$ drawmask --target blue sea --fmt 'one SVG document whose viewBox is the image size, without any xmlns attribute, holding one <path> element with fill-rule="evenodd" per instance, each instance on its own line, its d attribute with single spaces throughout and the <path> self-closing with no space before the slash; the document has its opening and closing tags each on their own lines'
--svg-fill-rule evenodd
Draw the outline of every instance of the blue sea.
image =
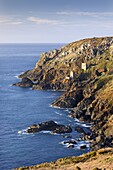
<svg viewBox="0 0 113 170">
<path fill-rule="evenodd" d="M 59 109 L 51 107 L 51 103 L 59 96 L 64 92 L 49 91 L 45 91 L 33 90 L 30 88 L 23 88 L 12 86 L 11 85 L 21 80 L 16 77 L 21 73 L 33 68 L 38 60 L 41 53 L 43 52 L 52 50 L 60 47 L 65 44 L 0 44 L 0 170 L 9 170 L 18 167 L 22 166 L 26 166 L 38 164 L 44 162 L 48 162 L 57 160 L 59 158 L 75 155 L 79 155 L 83 153 L 88 152 L 89 148 L 84 150 L 80 150 L 79 145 L 82 144 L 82 141 L 78 142 L 74 149 L 70 149 L 63 145 L 62 146 L 62 141 L 66 140 L 63 135 L 53 135 L 48 132 L 43 132 L 32 134 L 27 134 L 23 131 L 29 126 L 33 124 L 37 124 L 44 121 L 53 120 L 61 124 L 67 125 L 70 124 L 74 130 L 75 125 L 80 124 L 79 122 L 73 119 L 68 116 L 69 112 L 65 109 Z M 72 136 L 74 139 L 78 138 L 82 135 L 73 130 Z M 22 131 L 23 133 L 18 133 Z M 85 126 L 85 124 L 82 125 Z"/>
</svg>

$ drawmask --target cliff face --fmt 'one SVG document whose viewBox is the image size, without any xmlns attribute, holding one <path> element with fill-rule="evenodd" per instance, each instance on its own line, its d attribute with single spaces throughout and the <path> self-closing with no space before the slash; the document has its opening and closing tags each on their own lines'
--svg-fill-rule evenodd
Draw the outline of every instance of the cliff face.
<svg viewBox="0 0 113 170">
<path fill-rule="evenodd" d="M 90 136 L 85 136 L 85 139 L 90 139 L 93 143 L 91 148 L 99 148 L 108 146 L 113 147 L 113 101 L 112 103 L 113 97 L 113 37 L 106 37 L 102 38 L 98 38 L 86 39 L 71 43 L 57 50 L 56 49 L 47 53 L 42 53 L 39 60 L 36 64 L 36 67 L 32 70 L 27 71 L 23 74 L 19 76 L 23 80 L 20 82 L 13 85 L 24 87 L 32 87 L 32 89 L 42 89 L 65 90 L 66 92 L 60 97 L 53 102 L 51 105 L 66 108 L 74 108 L 70 114 L 73 118 L 81 119 L 79 120 L 83 121 L 91 122 L 93 124 L 92 129 L 93 134 Z"/>
</svg>

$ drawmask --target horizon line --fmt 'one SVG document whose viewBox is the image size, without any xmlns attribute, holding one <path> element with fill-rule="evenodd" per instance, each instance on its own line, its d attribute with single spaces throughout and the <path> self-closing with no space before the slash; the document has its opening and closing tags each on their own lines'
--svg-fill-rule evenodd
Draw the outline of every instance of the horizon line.
<svg viewBox="0 0 113 170">
<path fill-rule="evenodd" d="M 42 43 L 38 42 L 0 42 L 0 44 L 66 44 L 70 42 L 40 42 Z"/>
</svg>

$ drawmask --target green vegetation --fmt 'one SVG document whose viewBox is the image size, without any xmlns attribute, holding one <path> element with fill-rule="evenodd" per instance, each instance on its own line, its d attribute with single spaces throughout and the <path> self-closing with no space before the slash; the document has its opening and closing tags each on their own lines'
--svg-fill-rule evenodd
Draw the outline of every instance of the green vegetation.
<svg viewBox="0 0 113 170">
<path fill-rule="evenodd" d="M 113 79 L 113 75 L 104 75 L 106 76 L 102 76 L 99 78 L 98 79 L 95 83 L 95 89 L 98 90 L 101 88 L 107 83 L 111 80 Z"/>
<path fill-rule="evenodd" d="M 109 105 L 109 109 L 112 109 L 113 105 L 113 75 L 108 76 L 104 81 L 104 84 L 106 84 L 100 91 L 99 96 L 101 100 L 102 100 Z"/>
</svg>

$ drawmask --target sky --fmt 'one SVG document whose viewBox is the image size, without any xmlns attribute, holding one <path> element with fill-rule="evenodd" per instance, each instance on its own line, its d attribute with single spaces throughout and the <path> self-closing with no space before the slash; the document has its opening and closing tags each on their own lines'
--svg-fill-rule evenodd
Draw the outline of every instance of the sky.
<svg viewBox="0 0 113 170">
<path fill-rule="evenodd" d="M 113 36 L 113 0 L 0 0 L 0 43 L 67 43 L 86 38 L 93 37 L 109 36 Z"/>
</svg>

